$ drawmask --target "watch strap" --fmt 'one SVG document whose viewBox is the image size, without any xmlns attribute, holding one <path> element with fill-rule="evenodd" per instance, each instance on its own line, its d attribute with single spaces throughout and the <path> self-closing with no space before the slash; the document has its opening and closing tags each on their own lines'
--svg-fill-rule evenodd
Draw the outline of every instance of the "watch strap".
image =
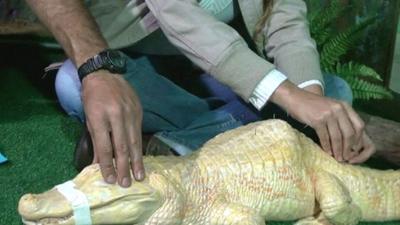
<svg viewBox="0 0 400 225">
<path fill-rule="evenodd" d="M 89 59 L 83 64 L 78 68 L 78 74 L 79 78 L 81 81 L 89 74 L 100 69 L 102 64 L 101 64 L 99 55 L 95 55 L 95 56 Z"/>
</svg>

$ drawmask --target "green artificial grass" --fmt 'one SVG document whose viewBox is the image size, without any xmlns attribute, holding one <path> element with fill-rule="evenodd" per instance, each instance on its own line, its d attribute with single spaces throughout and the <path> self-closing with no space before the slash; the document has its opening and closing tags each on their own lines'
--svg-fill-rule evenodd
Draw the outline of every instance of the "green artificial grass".
<svg viewBox="0 0 400 225">
<path fill-rule="evenodd" d="M 76 139 L 79 132 L 80 127 L 78 123 L 61 113 L 55 100 L 45 98 L 20 72 L 13 70 L 0 70 L 0 108 L 0 151 L 8 157 L 9 161 L 5 164 L 0 164 L 0 225 L 7 225 L 21 224 L 20 219 L 17 213 L 17 206 L 19 198 L 25 193 L 31 192 L 38 193 L 46 190 L 73 177 L 76 173 L 71 164 L 74 145 Z"/>
<path fill-rule="evenodd" d="M 71 163 L 75 142 L 79 135 L 80 127 L 79 123 L 62 113 L 55 98 L 45 94 L 32 83 L 26 72 L 13 69 L 0 69 L 0 151 L 8 157 L 10 161 L 5 164 L 0 164 L 0 225 L 17 225 L 21 224 L 17 209 L 18 200 L 23 194 L 28 192 L 39 193 L 49 189 L 72 178 L 76 173 Z M 361 223 L 366 224 L 373 224 L 396 225 L 400 222 L 388 222 L 386 223 Z M 293 223 L 271 222 L 270 225 L 288 225 Z"/>
</svg>

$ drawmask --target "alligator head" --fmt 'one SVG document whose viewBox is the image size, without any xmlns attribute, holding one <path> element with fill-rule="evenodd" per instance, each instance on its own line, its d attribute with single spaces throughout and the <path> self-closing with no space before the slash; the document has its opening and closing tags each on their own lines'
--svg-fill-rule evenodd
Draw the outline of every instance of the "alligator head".
<svg viewBox="0 0 400 225">
<path fill-rule="evenodd" d="M 140 224 L 144 222 L 161 206 L 163 199 L 159 191 L 153 187 L 159 179 L 160 175 L 156 174 L 148 174 L 146 179 L 142 182 L 135 182 L 128 188 L 123 188 L 118 185 L 110 185 L 104 182 L 100 172 L 99 166 L 96 164 L 86 168 L 76 177 L 71 181 L 75 186 L 74 188 L 85 195 L 90 209 L 90 216 L 92 224 Z M 63 224 L 76 224 L 73 207 L 70 202 L 56 187 L 41 194 L 26 194 L 20 200 L 18 210 L 23 219 L 24 223 L 28 225 Z"/>
</svg>

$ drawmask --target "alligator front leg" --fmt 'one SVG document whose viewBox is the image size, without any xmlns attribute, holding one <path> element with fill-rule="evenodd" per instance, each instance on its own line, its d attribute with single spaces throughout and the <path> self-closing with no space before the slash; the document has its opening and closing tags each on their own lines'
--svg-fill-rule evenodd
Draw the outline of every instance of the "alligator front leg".
<svg viewBox="0 0 400 225">
<path fill-rule="evenodd" d="M 320 219 L 326 218 L 331 224 L 336 225 L 354 225 L 358 223 L 361 217 L 361 211 L 358 206 L 352 203 L 351 197 L 348 191 L 344 186 L 341 181 L 331 174 L 323 171 L 315 172 L 314 181 L 316 197 L 319 204 L 321 211 Z"/>
<path fill-rule="evenodd" d="M 219 203 L 213 204 L 212 209 L 209 210 L 208 220 L 209 221 L 203 224 L 218 225 L 264 225 L 266 224 L 264 220 L 254 209 L 238 204 L 223 202 L 217 202 Z"/>
</svg>

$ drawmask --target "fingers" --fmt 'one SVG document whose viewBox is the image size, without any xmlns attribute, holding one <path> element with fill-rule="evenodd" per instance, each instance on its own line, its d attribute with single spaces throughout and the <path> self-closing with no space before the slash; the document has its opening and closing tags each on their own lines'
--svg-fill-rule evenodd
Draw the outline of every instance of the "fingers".
<svg viewBox="0 0 400 225">
<path fill-rule="evenodd" d="M 356 154 L 351 150 L 360 150 L 360 133 L 362 133 L 364 126 L 363 122 L 350 106 L 347 104 L 342 102 L 331 100 L 327 101 L 329 107 L 322 110 L 320 112 L 316 118 L 314 125 L 318 125 L 314 127 L 319 137 L 322 147 L 327 153 L 331 153 L 338 161 L 346 161 L 353 157 Z"/>
<path fill-rule="evenodd" d="M 131 177 L 130 170 L 132 169 L 135 179 L 139 181 L 144 179 L 144 171 L 141 136 L 141 120 L 134 121 L 126 119 L 122 116 L 112 116 L 110 125 L 111 129 L 111 138 L 108 129 L 102 128 L 97 128 L 93 133 L 93 143 L 95 155 L 94 160 L 98 162 L 103 176 L 107 183 L 114 184 L 118 179 L 118 184 L 123 187 L 129 187 L 131 184 Z M 115 168 L 113 163 L 113 155 L 115 157 Z M 116 167 L 117 174 L 114 172 Z M 128 114 L 130 118 L 132 114 Z"/>
<path fill-rule="evenodd" d="M 325 124 L 321 125 L 320 125 L 315 128 L 317 134 L 321 144 L 322 148 L 327 154 L 332 155 L 333 155 L 331 146 L 330 142 L 330 138 L 329 135 L 328 130 Z"/>
<path fill-rule="evenodd" d="M 123 122 L 124 120 L 122 116 L 114 116 L 110 118 L 111 120 L 112 137 L 115 156 L 115 162 L 117 171 L 118 179 L 118 184 L 123 187 L 129 187 L 131 184 L 131 177 L 130 172 L 129 159 L 130 145 L 128 139 L 128 133 L 126 128 Z"/>
<path fill-rule="evenodd" d="M 350 105 L 343 102 L 337 101 L 329 98 L 316 95 L 306 91 L 298 91 L 297 95 L 293 95 L 290 102 L 293 104 L 282 104 L 280 105 L 288 111 L 295 119 L 308 125 L 314 128 L 320 140 L 321 146 L 327 153 L 333 154 L 338 161 L 348 160 L 357 153 L 351 151 L 353 150 L 359 151 L 362 147 L 361 141 L 361 135 L 364 130 L 364 123 Z"/>
<path fill-rule="evenodd" d="M 365 124 L 363 120 L 360 117 L 354 110 L 351 106 L 344 102 L 342 104 L 346 111 L 353 127 L 355 133 L 354 136 L 354 144 L 353 149 L 358 150 L 360 150 L 362 145 L 362 137 L 364 132 Z"/>
<path fill-rule="evenodd" d="M 373 155 L 376 151 L 375 145 L 365 132 L 363 132 L 362 135 L 363 150 L 360 153 L 360 154 L 354 157 L 349 160 L 349 163 L 353 164 L 362 163 L 369 159 L 369 157 Z"/>
<path fill-rule="evenodd" d="M 352 151 L 352 147 L 354 146 L 355 140 L 355 131 L 352 125 L 350 120 L 345 112 L 342 111 L 342 113 L 338 115 L 338 121 L 341 132 L 342 138 L 342 148 L 343 160 L 347 161 L 348 160 L 349 160 L 354 151 Z"/>
<path fill-rule="evenodd" d="M 348 157 L 350 158 L 346 161 L 348 162 L 352 159 L 357 156 L 361 153 L 361 150 L 355 150 L 353 148 L 349 155 Z"/>
<path fill-rule="evenodd" d="M 355 133 L 355 143 L 359 144 L 360 143 L 364 132 L 365 124 L 363 120 L 360 117 L 354 110 L 351 106 L 344 102 L 342 104 L 346 110 L 346 111 L 351 122 L 353 126 Z"/>
<path fill-rule="evenodd" d="M 328 130 L 330 138 L 332 149 L 333 154 L 336 160 L 340 161 L 341 163 L 343 160 L 343 147 L 341 130 L 340 129 L 337 120 L 331 119 L 330 119 L 327 124 L 328 124 Z"/>
<path fill-rule="evenodd" d="M 145 175 L 144 167 L 143 162 L 142 141 L 141 126 L 141 120 L 142 119 L 138 118 L 133 122 L 134 126 L 130 126 L 129 131 L 129 135 L 128 135 L 130 143 L 131 148 L 130 153 L 131 163 L 131 167 L 134 176 L 137 181 L 140 181 L 144 179 Z M 138 114 L 137 117 L 141 117 Z"/>
<path fill-rule="evenodd" d="M 93 140 L 94 154 L 94 158 L 93 162 L 98 162 L 104 179 L 109 183 L 114 183 L 118 180 L 119 185 L 126 187 L 130 186 L 132 180 L 130 170 L 132 169 L 136 178 L 144 179 L 141 144 L 141 131 L 142 111 L 139 98 L 127 81 L 120 76 L 115 76 L 104 70 L 94 72 L 98 75 L 92 76 L 90 80 L 85 80 L 82 85 L 82 98 L 87 121 L 92 125 L 91 134 Z M 113 162 L 113 157 L 115 157 L 115 168 Z"/>
<path fill-rule="evenodd" d="M 373 146 L 369 146 L 369 147 L 363 149 L 359 154 L 352 158 L 348 161 L 351 164 L 357 164 L 362 163 L 369 159 L 370 156 L 374 154 L 375 150 Z"/>
<path fill-rule="evenodd" d="M 94 153 L 95 151 L 97 156 L 102 175 L 104 179 L 107 183 L 114 184 L 116 181 L 116 175 L 114 166 L 113 161 L 113 151 L 108 127 L 97 123 L 97 127 L 93 127 L 88 123 L 88 128 L 92 137 L 93 143 Z"/>
</svg>

